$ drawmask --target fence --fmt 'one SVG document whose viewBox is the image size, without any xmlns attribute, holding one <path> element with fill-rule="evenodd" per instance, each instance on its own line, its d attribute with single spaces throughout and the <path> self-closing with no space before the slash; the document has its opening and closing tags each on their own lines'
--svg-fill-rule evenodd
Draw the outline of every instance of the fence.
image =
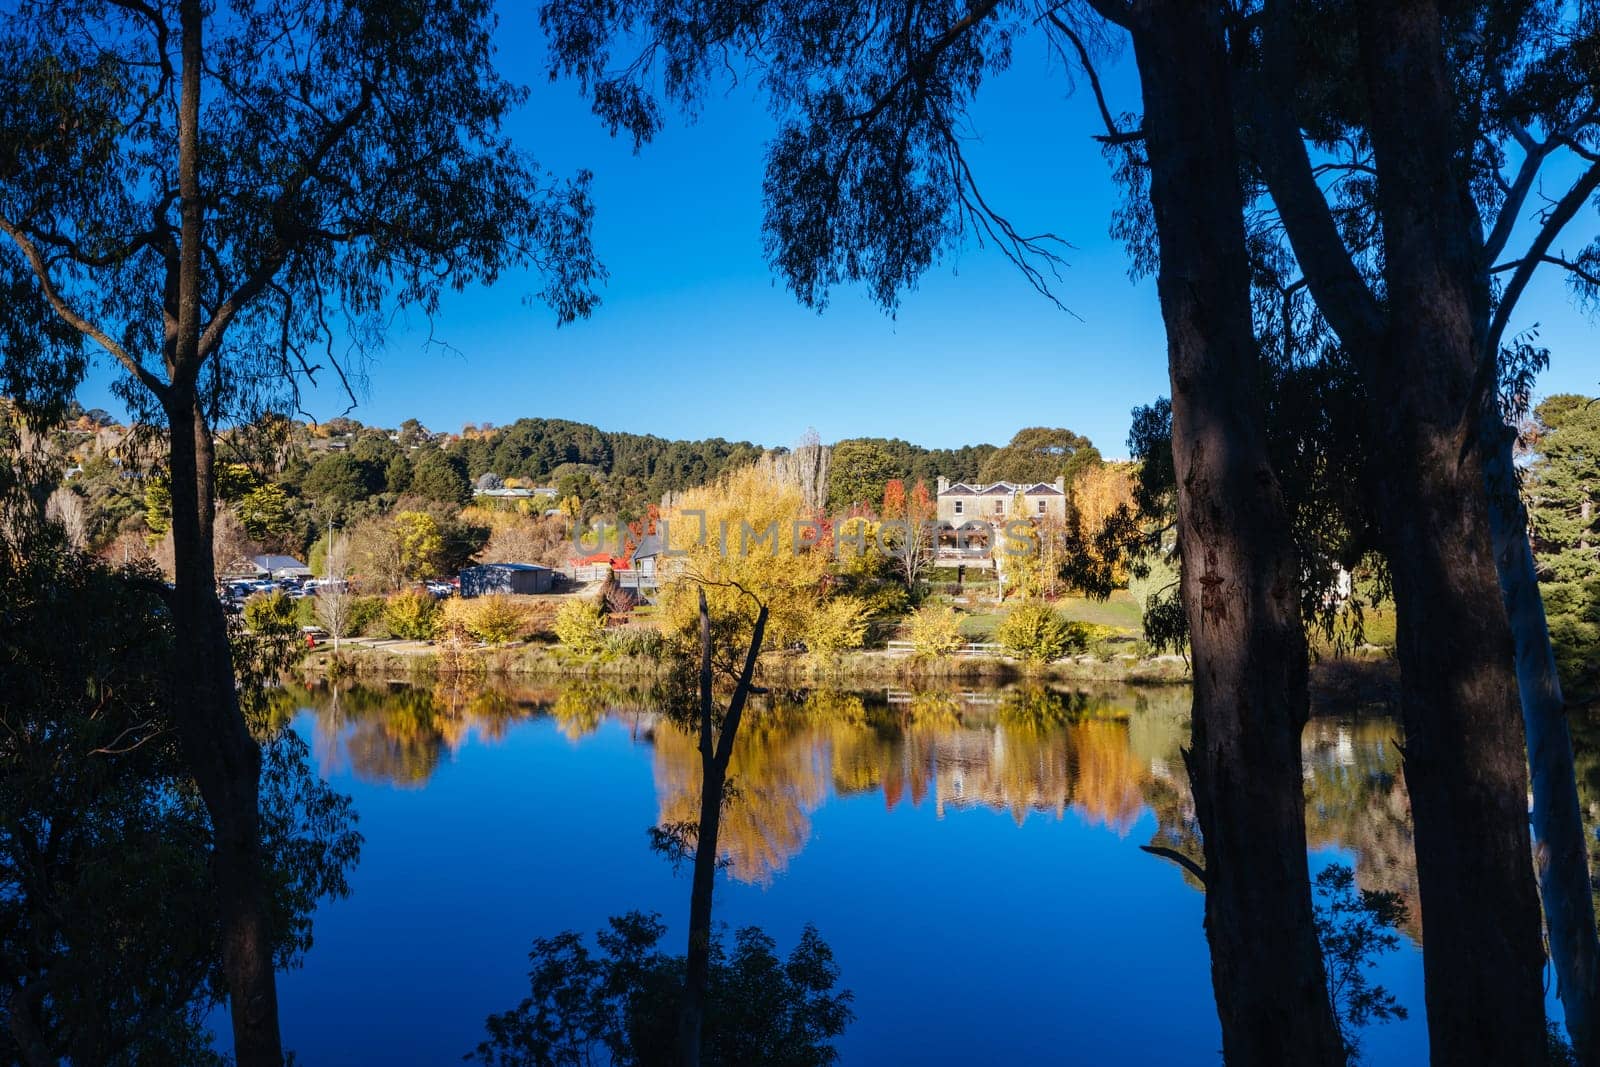
<svg viewBox="0 0 1600 1067">
<path fill-rule="evenodd" d="M 951 654 L 958 656 L 984 656 L 993 657 L 1007 655 L 1004 646 L 997 643 L 984 643 L 972 642 L 963 645 Z M 912 654 L 915 650 L 914 643 L 907 641 L 888 641 L 885 647 L 890 654 Z"/>
</svg>

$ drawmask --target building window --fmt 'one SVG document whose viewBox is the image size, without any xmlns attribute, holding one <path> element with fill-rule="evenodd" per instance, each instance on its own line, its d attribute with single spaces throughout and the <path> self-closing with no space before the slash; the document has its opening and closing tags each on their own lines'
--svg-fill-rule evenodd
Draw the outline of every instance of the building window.
<svg viewBox="0 0 1600 1067">
<path fill-rule="evenodd" d="M 996 499 L 994 509 L 994 513 L 997 515 L 1003 515 L 1005 508 L 1005 501 L 1002 499 Z"/>
<path fill-rule="evenodd" d="M 964 506 L 964 502 L 960 500 L 955 500 L 953 506 L 954 514 L 958 515 L 963 514 Z"/>
<path fill-rule="evenodd" d="M 1047 501 L 1042 499 L 1037 502 L 1038 506 L 1038 514 L 1042 516 L 1046 514 L 1047 510 Z"/>
</svg>

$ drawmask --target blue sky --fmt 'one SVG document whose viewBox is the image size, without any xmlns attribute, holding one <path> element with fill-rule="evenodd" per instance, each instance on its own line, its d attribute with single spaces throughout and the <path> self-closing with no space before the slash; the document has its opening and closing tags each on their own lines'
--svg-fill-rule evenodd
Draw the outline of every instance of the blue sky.
<svg viewBox="0 0 1600 1067">
<path fill-rule="evenodd" d="M 1164 339 L 1153 281 L 1130 282 L 1124 248 L 1107 234 L 1116 191 L 1093 135 L 1098 122 L 1088 93 L 1072 94 L 1064 70 L 1038 37 L 1022 41 L 1010 71 L 986 84 L 973 115 L 969 155 L 987 199 L 1025 231 L 1050 230 L 1073 243 L 1057 291 L 1071 315 L 1039 296 L 997 250 L 969 245 L 928 273 L 891 319 L 856 289 L 840 289 L 822 315 L 802 308 L 768 269 L 762 253 L 760 188 L 764 147 L 774 128 L 752 85 L 712 95 L 697 122 L 674 121 L 636 157 L 629 142 L 611 140 L 570 83 L 547 83 L 532 2 L 502 6 L 501 69 L 535 91 L 509 132 L 557 174 L 587 166 L 595 172 L 596 245 L 611 274 L 594 318 L 557 330 L 548 311 L 523 299 L 539 286 L 524 275 L 447 297 L 432 332 L 456 351 L 426 345 L 426 323 L 401 320 L 368 376 L 354 418 L 390 427 L 411 416 L 438 431 L 533 416 L 573 418 L 613 430 L 790 444 L 811 426 L 827 441 L 854 436 L 900 437 L 931 447 L 1004 441 L 1024 425 L 1063 425 L 1090 436 L 1107 456 L 1125 456 L 1130 409 L 1168 392 Z M 1554 358 L 1539 391 L 1594 391 L 1600 374 L 1588 321 L 1570 307 L 1559 279 L 1549 272 L 1527 294 L 1514 329 L 1537 322 Z M 1106 74 L 1114 110 L 1135 110 L 1139 101 L 1130 61 Z M 81 391 L 84 404 L 121 411 L 106 389 L 112 373 L 102 362 Z M 327 390 L 310 395 L 306 410 L 321 419 L 341 413 L 343 395 Z"/>
</svg>

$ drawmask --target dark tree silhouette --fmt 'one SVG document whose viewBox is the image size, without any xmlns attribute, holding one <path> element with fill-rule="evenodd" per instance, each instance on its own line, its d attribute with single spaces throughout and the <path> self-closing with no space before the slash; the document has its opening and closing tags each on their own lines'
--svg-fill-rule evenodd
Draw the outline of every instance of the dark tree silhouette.
<svg viewBox="0 0 1600 1067">
<path fill-rule="evenodd" d="M 104 349 L 126 372 L 122 395 L 167 425 L 176 583 L 171 603 L 174 629 L 189 668 L 177 674 L 173 718 L 210 816 L 237 1056 L 243 1066 L 282 1062 L 261 855 L 258 798 L 260 752 L 239 711 L 224 619 L 213 589 L 214 426 L 243 412 L 294 405 L 297 382 L 322 370 L 345 377 L 339 335 L 348 334 L 358 354 L 378 339 L 392 310 L 409 304 L 431 314 L 444 287 L 493 280 L 507 269 L 532 267 L 546 279 L 541 295 L 564 321 L 589 312 L 599 271 L 590 250 L 587 175 L 568 183 L 549 180 L 497 132 L 500 120 L 524 95 L 496 75 L 491 59 L 492 12 L 486 2 L 346 3 L 328 0 L 206 6 L 199 0 L 82 0 L 15 5 L 0 23 L 0 55 L 13 81 L 0 104 L 0 276 L 28 312 L 47 306 L 57 321 L 48 337 L 29 319 L 6 316 L 4 356 L 12 378 L 72 380 L 86 343 Z"/>
</svg>

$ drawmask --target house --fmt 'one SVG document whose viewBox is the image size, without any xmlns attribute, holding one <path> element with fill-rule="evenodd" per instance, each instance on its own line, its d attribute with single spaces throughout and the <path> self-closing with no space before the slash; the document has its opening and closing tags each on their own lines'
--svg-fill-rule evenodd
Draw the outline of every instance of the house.
<svg viewBox="0 0 1600 1067">
<path fill-rule="evenodd" d="M 650 533 L 642 537 L 629 556 L 627 569 L 619 573 L 619 580 L 624 587 L 640 589 L 657 587 L 658 581 L 658 561 L 663 555 L 663 547 L 658 534 Z"/>
<path fill-rule="evenodd" d="M 282 579 L 288 578 L 302 580 L 312 578 L 312 570 L 294 557 L 283 555 L 259 555 L 252 557 L 249 561 L 259 578 Z"/>
<path fill-rule="evenodd" d="M 939 477 L 937 485 L 937 517 L 940 523 L 955 527 L 971 522 L 1002 523 L 1012 518 L 1024 517 L 1065 522 L 1067 500 L 1064 477 L 1058 477 L 1050 484 L 997 482 L 988 485 L 962 482 L 951 484 L 947 478 Z M 1020 495 L 1022 499 L 1022 515 L 1015 514 L 1013 503 Z"/>
<path fill-rule="evenodd" d="M 557 498 L 557 491 L 552 487 L 534 487 L 530 488 L 510 487 L 498 487 L 484 488 L 475 486 L 473 491 L 475 497 L 487 498 L 493 500 L 529 500 L 540 499 L 552 501 Z"/>
<path fill-rule="evenodd" d="M 460 571 L 460 595 L 465 598 L 496 594 L 541 594 L 550 592 L 553 586 L 555 572 L 547 567 L 531 564 L 507 563 L 489 563 L 470 567 Z"/>
</svg>

